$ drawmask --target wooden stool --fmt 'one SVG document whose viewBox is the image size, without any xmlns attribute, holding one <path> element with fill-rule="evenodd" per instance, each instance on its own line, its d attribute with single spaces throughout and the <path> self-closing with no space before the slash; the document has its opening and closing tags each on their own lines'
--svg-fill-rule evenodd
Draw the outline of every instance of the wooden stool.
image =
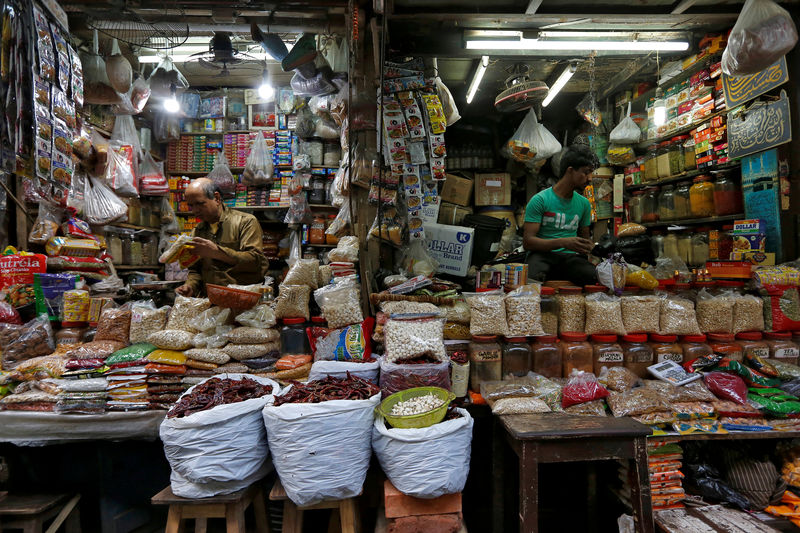
<svg viewBox="0 0 800 533">
<path fill-rule="evenodd" d="M 303 511 L 309 510 L 332 509 L 331 522 L 329 526 L 329 533 L 338 513 L 342 533 L 358 533 L 360 524 L 358 518 L 355 498 L 349 498 L 338 500 L 328 500 L 306 507 L 297 507 L 288 497 L 278 477 L 269 495 L 269 499 L 273 501 L 284 501 L 282 533 L 302 533 L 303 525 Z"/>
<path fill-rule="evenodd" d="M 44 523 L 52 519 L 51 525 L 46 529 L 46 533 L 55 533 L 63 523 L 67 533 L 80 533 L 81 529 L 79 511 L 77 505 L 80 499 L 80 494 L 71 497 L 67 494 L 53 495 L 10 495 L 0 501 L 0 531 L 11 529 L 21 529 L 26 533 L 42 533 Z"/>
<path fill-rule="evenodd" d="M 226 518 L 227 533 L 245 533 L 245 511 L 252 503 L 256 520 L 257 532 L 262 533 L 270 533 L 263 493 L 259 482 L 245 489 L 229 494 L 200 499 L 192 499 L 175 496 L 169 486 L 151 498 L 151 503 L 155 505 L 169 505 L 166 533 L 178 533 L 181 528 L 181 521 L 187 519 L 195 519 L 195 533 L 207 533 L 207 519 L 212 518 Z"/>
</svg>

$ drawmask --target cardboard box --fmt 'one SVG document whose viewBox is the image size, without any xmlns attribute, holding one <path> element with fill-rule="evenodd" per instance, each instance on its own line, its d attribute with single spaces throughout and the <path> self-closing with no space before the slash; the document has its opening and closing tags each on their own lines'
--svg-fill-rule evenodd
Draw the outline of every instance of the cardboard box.
<svg viewBox="0 0 800 533">
<path fill-rule="evenodd" d="M 458 225 L 462 223 L 465 216 L 473 213 L 473 209 L 470 207 L 466 207 L 450 203 L 442 202 L 439 209 L 438 220 L 438 224 L 453 225 Z"/>
<path fill-rule="evenodd" d="M 731 259 L 738 260 L 748 261 L 757 266 L 775 266 L 776 253 L 752 252 L 732 252 Z"/>
<path fill-rule="evenodd" d="M 443 202 L 465 206 L 470 206 L 474 182 L 470 179 L 452 174 L 447 174 L 445 179 L 440 196 Z"/>
<path fill-rule="evenodd" d="M 439 262 L 438 272 L 459 276 L 465 276 L 470 266 L 474 237 L 474 229 L 460 226 L 451 226 L 439 224 L 429 224 L 425 227 L 429 253 Z"/>
<path fill-rule="evenodd" d="M 511 179 L 509 173 L 487 173 L 489 174 L 475 173 L 475 199 L 474 204 L 477 206 L 503 206 L 511 204 Z"/>
<path fill-rule="evenodd" d="M 706 264 L 706 269 L 709 275 L 714 279 L 724 279 L 745 280 L 750 279 L 752 271 L 753 264 L 747 261 L 708 261 Z"/>
<path fill-rule="evenodd" d="M 759 219 L 747 219 L 745 220 L 735 220 L 733 230 L 736 233 L 763 233 L 765 230 L 765 226 L 763 222 Z"/>
</svg>

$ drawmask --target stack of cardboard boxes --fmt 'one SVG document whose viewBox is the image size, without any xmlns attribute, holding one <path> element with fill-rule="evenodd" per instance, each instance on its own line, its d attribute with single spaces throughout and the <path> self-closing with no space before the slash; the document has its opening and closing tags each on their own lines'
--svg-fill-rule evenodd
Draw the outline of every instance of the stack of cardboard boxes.
<svg viewBox="0 0 800 533">
<path fill-rule="evenodd" d="M 440 195 L 442 199 L 438 219 L 439 224 L 456 225 L 461 224 L 465 216 L 474 212 L 472 207 L 501 206 L 507 206 L 511 204 L 511 179 L 509 173 L 482 173 L 460 172 L 456 174 L 448 174 Z"/>
</svg>

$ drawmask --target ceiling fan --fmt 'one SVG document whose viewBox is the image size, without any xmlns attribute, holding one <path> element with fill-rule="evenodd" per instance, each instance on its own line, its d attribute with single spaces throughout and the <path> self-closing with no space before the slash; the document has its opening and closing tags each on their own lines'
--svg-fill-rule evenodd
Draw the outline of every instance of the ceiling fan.
<svg viewBox="0 0 800 533">
<path fill-rule="evenodd" d="M 218 72 L 215 77 L 229 77 L 231 74 L 228 66 L 236 66 L 248 61 L 261 62 L 259 58 L 238 50 L 233 46 L 229 32 L 217 32 L 211 39 L 209 43 L 209 50 L 206 52 L 200 52 L 192 55 L 184 61 L 184 65 L 191 65 L 195 64 L 209 70 L 217 70 Z"/>
<path fill-rule="evenodd" d="M 544 82 L 531 79 L 530 70 L 529 66 L 521 63 L 515 63 L 511 69 L 510 75 L 505 81 L 506 88 L 498 94 L 495 100 L 495 107 L 500 112 L 514 112 L 527 110 L 537 104 L 541 104 L 549 89 Z"/>
</svg>

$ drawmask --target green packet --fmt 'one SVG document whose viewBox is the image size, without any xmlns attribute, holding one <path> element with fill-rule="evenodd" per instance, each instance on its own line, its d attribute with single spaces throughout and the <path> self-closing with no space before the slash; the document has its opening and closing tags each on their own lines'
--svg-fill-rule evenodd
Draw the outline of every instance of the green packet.
<svg viewBox="0 0 800 533">
<path fill-rule="evenodd" d="M 756 404 L 762 409 L 774 415 L 788 415 L 800 413 L 800 401 L 794 400 L 779 400 L 780 396 L 766 397 L 751 393 L 748 396 L 748 400 Z"/>
<path fill-rule="evenodd" d="M 149 343 L 138 343 L 117 351 L 110 355 L 106 360 L 106 365 L 112 365 L 127 362 L 137 361 L 145 357 L 158 348 L 154 345 Z"/>
</svg>

